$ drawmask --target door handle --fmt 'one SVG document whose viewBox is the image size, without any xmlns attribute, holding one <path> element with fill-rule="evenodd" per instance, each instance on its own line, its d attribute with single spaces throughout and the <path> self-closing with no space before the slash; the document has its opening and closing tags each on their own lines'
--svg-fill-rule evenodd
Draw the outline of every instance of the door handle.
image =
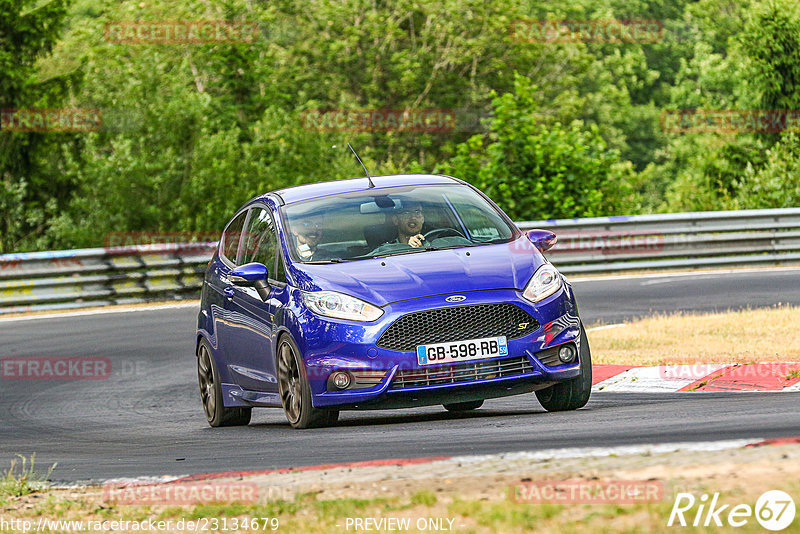
<svg viewBox="0 0 800 534">
<path fill-rule="evenodd" d="M 235 293 L 233 287 L 229 286 L 224 288 L 223 292 L 225 296 L 229 300 L 233 298 Z"/>
</svg>

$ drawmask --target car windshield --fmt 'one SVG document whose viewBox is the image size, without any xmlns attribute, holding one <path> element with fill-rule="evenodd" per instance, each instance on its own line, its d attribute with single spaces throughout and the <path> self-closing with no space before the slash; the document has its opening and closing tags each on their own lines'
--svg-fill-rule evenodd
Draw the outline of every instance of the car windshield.
<svg viewBox="0 0 800 534">
<path fill-rule="evenodd" d="M 286 230 L 287 244 L 294 261 L 309 263 L 329 263 L 453 248 L 476 246 L 510 241 L 515 235 L 514 229 L 480 194 L 468 187 L 459 185 L 427 185 L 380 189 L 327 197 L 294 203 L 281 208 Z"/>
</svg>

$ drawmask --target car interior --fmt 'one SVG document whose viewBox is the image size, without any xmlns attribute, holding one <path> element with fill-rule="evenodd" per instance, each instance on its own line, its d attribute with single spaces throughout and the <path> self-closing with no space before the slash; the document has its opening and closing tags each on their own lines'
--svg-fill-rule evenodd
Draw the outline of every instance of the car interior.
<svg viewBox="0 0 800 534">
<path fill-rule="evenodd" d="M 348 224 L 340 224 L 336 232 L 329 226 L 319 247 L 332 256 L 344 258 L 360 256 L 368 254 L 384 244 L 395 240 L 398 236 L 397 230 L 392 221 L 393 212 L 401 203 L 386 208 L 382 207 L 375 208 L 374 203 L 369 203 L 366 210 L 359 204 L 352 206 L 353 216 L 351 221 L 359 221 Z M 451 228 L 460 232 L 459 226 L 453 215 L 441 206 L 422 201 L 421 204 L 425 220 L 420 232 L 424 234 L 435 229 Z"/>
</svg>

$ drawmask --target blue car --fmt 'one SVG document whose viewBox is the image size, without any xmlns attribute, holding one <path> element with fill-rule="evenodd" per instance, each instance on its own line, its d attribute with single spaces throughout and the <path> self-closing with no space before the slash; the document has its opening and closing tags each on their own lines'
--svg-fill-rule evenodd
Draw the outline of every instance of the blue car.
<svg viewBox="0 0 800 534">
<path fill-rule="evenodd" d="M 303 185 L 271 192 L 249 201 L 229 221 L 204 278 L 197 332 L 197 364 L 202 403 L 210 426 L 248 425 L 253 407 L 282 407 L 290 424 L 297 429 L 335 424 L 341 410 L 398 408 L 440 404 L 452 412 L 478 409 L 486 399 L 533 392 L 547 411 L 574 410 L 587 404 L 591 388 L 591 355 L 570 283 L 541 254 L 557 241 L 554 233 L 543 230 L 522 231 L 483 193 L 463 180 L 441 175 L 392 175 Z"/>
</svg>

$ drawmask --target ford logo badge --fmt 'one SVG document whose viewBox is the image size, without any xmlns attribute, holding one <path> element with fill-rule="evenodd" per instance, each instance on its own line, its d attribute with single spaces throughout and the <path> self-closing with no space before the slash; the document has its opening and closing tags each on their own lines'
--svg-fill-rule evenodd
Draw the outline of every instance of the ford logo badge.
<svg viewBox="0 0 800 534">
<path fill-rule="evenodd" d="M 451 296 L 444 299 L 448 302 L 461 302 L 467 299 L 466 298 L 465 296 L 457 295 L 455 296 Z"/>
</svg>

